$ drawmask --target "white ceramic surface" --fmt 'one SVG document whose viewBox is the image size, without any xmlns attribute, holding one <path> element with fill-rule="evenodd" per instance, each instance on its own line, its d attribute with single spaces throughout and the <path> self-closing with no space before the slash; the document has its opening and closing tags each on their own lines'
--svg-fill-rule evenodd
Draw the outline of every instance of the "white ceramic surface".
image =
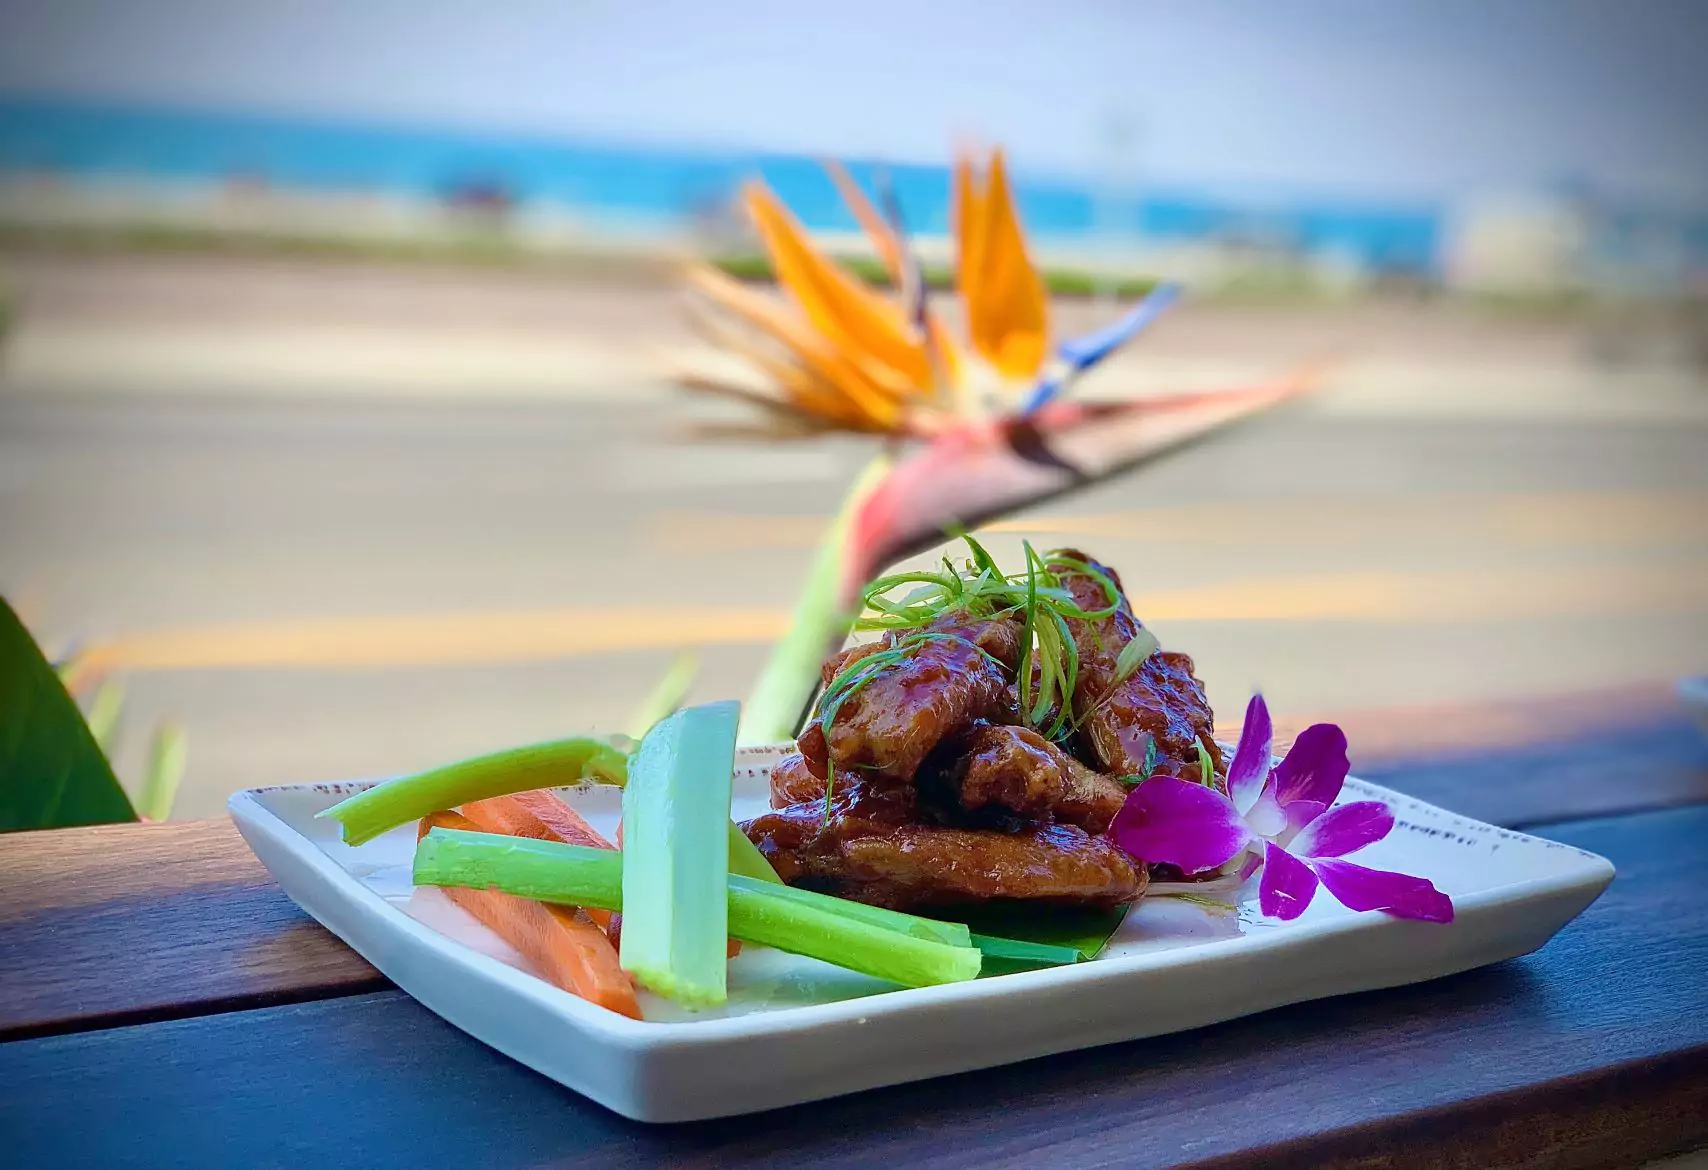
<svg viewBox="0 0 1708 1170">
<path fill-rule="evenodd" d="M 1248 900 L 1237 915 L 1218 917 L 1177 901 L 1146 901 L 1131 914 L 1105 955 L 1095 962 L 926 989 L 900 989 L 820 962 L 751 947 L 731 963 L 729 1005 L 694 1014 L 643 995 L 644 1023 L 601 1010 L 532 976 L 519 956 L 434 889 L 415 890 L 410 882 L 413 824 L 354 849 L 339 842 L 335 825 L 314 815 L 369 782 L 279 787 L 241 791 L 230 800 L 230 814 L 257 855 L 296 902 L 427 1007 L 491 1046 L 627 1117 L 660 1123 L 738 1114 L 1087 1047 L 1183 1030 L 1310 999 L 1422 981 L 1528 953 L 1539 947 L 1594 900 L 1613 878 L 1613 866 L 1599 856 L 1462 817 L 1360 781 L 1348 780 L 1342 799 L 1386 799 L 1399 821 L 1389 838 L 1355 855 L 1360 864 L 1423 875 L 1455 898 L 1457 921 L 1445 927 L 1347 911 L 1321 893 L 1301 919 L 1285 924 L 1263 919 Z M 747 749 L 737 761 L 735 813 L 747 817 L 765 808 L 772 749 Z M 615 789 L 584 787 L 562 793 L 598 828 L 614 829 L 621 796 Z"/>
</svg>

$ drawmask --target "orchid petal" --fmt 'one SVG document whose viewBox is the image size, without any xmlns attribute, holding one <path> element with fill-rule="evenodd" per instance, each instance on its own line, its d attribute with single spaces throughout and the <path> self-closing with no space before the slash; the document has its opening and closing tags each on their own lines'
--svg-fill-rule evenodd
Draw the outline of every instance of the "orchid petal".
<svg viewBox="0 0 1708 1170">
<path fill-rule="evenodd" d="M 1308 823 L 1291 844 L 1292 851 L 1300 856 L 1311 858 L 1340 857 L 1385 838 L 1394 826 L 1394 815 L 1387 805 L 1379 801 L 1360 801 L 1335 808 Z"/>
<path fill-rule="evenodd" d="M 1343 731 L 1334 724 L 1317 724 L 1307 728 L 1297 737 L 1282 763 L 1275 768 L 1278 798 L 1281 804 L 1288 805 L 1302 799 L 1315 801 L 1329 807 L 1337 798 L 1348 773 L 1347 741 Z"/>
<path fill-rule="evenodd" d="M 1263 856 L 1261 852 L 1254 850 L 1247 855 L 1242 862 L 1237 872 L 1237 883 L 1242 884 L 1253 876 L 1263 863 Z"/>
<path fill-rule="evenodd" d="M 1304 862 L 1273 843 L 1265 843 L 1264 865 L 1259 894 L 1260 909 L 1264 915 L 1287 921 L 1297 918 L 1310 905 L 1318 885 L 1318 878 Z"/>
<path fill-rule="evenodd" d="M 1284 833 L 1289 827 L 1288 813 L 1276 798 L 1276 787 L 1272 777 L 1263 786 L 1255 802 L 1243 815 L 1248 826 L 1255 835 L 1265 838 L 1275 838 Z"/>
<path fill-rule="evenodd" d="M 1313 868 L 1333 896 L 1348 908 L 1359 911 L 1381 910 L 1397 917 L 1447 924 L 1454 920 L 1454 907 L 1449 896 L 1439 891 L 1426 879 L 1398 873 L 1369 869 L 1344 860 L 1323 859 L 1313 862 Z"/>
<path fill-rule="evenodd" d="M 1229 794 L 1242 814 L 1248 812 L 1258 800 L 1270 772 L 1273 732 L 1271 718 L 1261 693 L 1252 695 L 1247 708 L 1234 758 L 1229 766 L 1227 779 Z"/>
<path fill-rule="evenodd" d="M 1303 829 L 1326 812 L 1326 807 L 1319 802 L 1308 800 L 1297 800 L 1283 806 L 1287 819 L 1287 828 L 1277 839 L 1279 843 L 1291 848 L 1294 840 Z"/>
<path fill-rule="evenodd" d="M 1189 874 L 1216 868 L 1237 855 L 1250 840 L 1250 832 L 1228 799 L 1214 790 L 1173 777 L 1154 776 L 1131 790 L 1111 826 L 1108 835 L 1127 853 L 1146 862 L 1173 864 Z"/>
</svg>

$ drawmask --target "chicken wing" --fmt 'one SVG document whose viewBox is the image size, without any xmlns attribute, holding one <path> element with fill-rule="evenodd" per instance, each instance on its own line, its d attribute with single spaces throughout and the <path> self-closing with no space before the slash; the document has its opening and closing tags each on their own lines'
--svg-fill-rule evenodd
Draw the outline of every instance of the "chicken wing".
<svg viewBox="0 0 1708 1170">
<path fill-rule="evenodd" d="M 1094 771 L 1029 727 L 980 724 L 942 747 L 936 755 L 946 762 L 931 780 L 931 787 L 946 789 L 961 808 L 972 814 L 995 808 L 1025 820 L 1053 821 L 1077 826 L 1097 835 L 1105 831 L 1126 799 L 1128 789 L 1116 779 Z M 924 772 L 934 771 L 930 762 Z"/>
<path fill-rule="evenodd" d="M 918 822 L 913 787 L 878 786 L 856 779 L 833 796 L 828 818 L 823 800 L 791 806 L 748 821 L 743 827 L 785 882 L 891 908 L 909 910 L 970 906 L 997 899 L 1107 908 L 1137 899 L 1148 881 L 1146 871 L 1111 842 L 1072 825 L 1030 823 L 1014 831 L 946 827 Z"/>
<path fill-rule="evenodd" d="M 773 767 L 770 778 L 771 804 L 773 808 L 782 808 L 795 804 L 823 800 L 826 790 L 826 779 L 812 773 L 803 755 L 798 752 L 786 756 Z"/>
<path fill-rule="evenodd" d="M 894 655 L 878 662 L 877 651 L 861 648 L 846 652 L 824 700 L 831 707 L 829 721 L 815 720 L 820 734 L 803 734 L 798 746 L 815 776 L 826 774 L 826 760 L 842 771 L 863 773 L 872 779 L 909 782 L 926 756 L 941 740 L 970 726 L 975 720 L 1008 708 L 1008 690 L 1019 656 L 1020 620 L 1011 614 L 983 620 L 964 614 L 950 614 L 920 632 L 888 635 L 885 648 Z M 861 661 L 872 661 L 862 676 Z"/>
<path fill-rule="evenodd" d="M 1096 620 L 1069 619 L 1068 624 L 1078 652 L 1078 675 L 1073 697 L 1073 709 L 1085 755 L 1098 769 L 1117 776 L 1142 773 L 1149 744 L 1155 740 L 1157 770 L 1165 774 L 1196 774 L 1199 744 L 1207 750 L 1218 775 L 1225 775 L 1225 762 L 1213 736 L 1213 715 L 1188 655 L 1157 650 L 1129 677 L 1116 683 L 1118 656 L 1141 628 L 1123 591 L 1119 593 L 1116 613 Z M 1091 574 L 1068 567 L 1057 567 L 1056 574 L 1083 611 L 1095 611 L 1108 606 L 1108 597 L 1101 583 Z M 1120 592 L 1120 582 L 1114 571 L 1072 550 L 1053 555 L 1071 558 L 1106 574 Z"/>
</svg>

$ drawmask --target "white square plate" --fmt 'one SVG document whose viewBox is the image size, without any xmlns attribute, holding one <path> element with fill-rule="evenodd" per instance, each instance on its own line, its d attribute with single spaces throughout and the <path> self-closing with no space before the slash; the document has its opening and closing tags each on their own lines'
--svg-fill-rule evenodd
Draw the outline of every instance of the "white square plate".
<svg viewBox="0 0 1708 1170">
<path fill-rule="evenodd" d="M 1360 864 L 1425 876 L 1455 899 L 1456 921 L 1444 926 L 1348 911 L 1321 893 L 1301 918 L 1285 924 L 1263 919 L 1249 900 L 1234 918 L 1168 900 L 1141 901 L 1098 961 L 924 989 L 902 989 L 816 961 L 751 947 L 730 963 L 728 1006 L 695 1014 L 643 993 L 644 1023 L 600 1009 L 531 975 L 520 957 L 436 890 L 412 886 L 413 823 L 353 849 L 338 841 L 337 826 L 314 815 L 371 782 L 275 787 L 238 792 L 228 806 L 241 833 L 291 898 L 415 998 L 458 1027 L 543 1074 L 630 1118 L 664 1123 L 744 1113 L 1077 1049 L 1184 1030 L 1311 999 L 1427 980 L 1532 952 L 1591 903 L 1613 879 L 1613 866 L 1600 856 L 1465 818 L 1351 778 L 1342 800 L 1385 799 L 1397 814 L 1396 830 L 1355 857 Z M 737 759 L 734 813 L 745 818 L 767 807 L 769 768 L 782 749 L 744 749 Z M 610 834 L 619 814 L 620 792 L 588 785 L 561 793 L 596 826 Z"/>
</svg>

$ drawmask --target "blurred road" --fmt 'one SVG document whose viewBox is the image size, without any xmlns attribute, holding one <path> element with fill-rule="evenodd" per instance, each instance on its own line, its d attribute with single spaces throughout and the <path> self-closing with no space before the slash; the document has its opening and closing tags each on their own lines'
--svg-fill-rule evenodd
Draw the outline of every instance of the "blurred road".
<svg viewBox="0 0 1708 1170">
<path fill-rule="evenodd" d="M 657 387 L 546 399 L 127 391 L 122 368 L 107 395 L 36 386 L 14 373 L 0 392 L 0 586 L 51 650 L 101 644 L 120 664 L 129 699 L 119 769 L 138 775 L 148 726 L 170 716 L 187 727 L 190 767 L 176 816 L 212 815 L 234 787 L 409 770 L 484 749 L 583 730 L 616 731 L 682 645 L 699 645 L 701 697 L 744 694 L 781 625 L 823 525 L 868 449 L 849 439 L 780 447 L 690 440 L 681 403 Z M 1549 381 L 1565 361 L 1505 352 L 1509 392 L 1446 379 L 1433 397 L 1364 378 L 1120 481 L 1059 501 L 992 534 L 995 546 L 1073 541 L 1116 565 L 1163 642 L 1194 653 L 1217 708 L 1234 715 L 1253 685 L 1290 715 L 1555 691 L 1708 670 L 1708 429 L 1699 381 L 1603 386 L 1581 369 L 1569 391 Z"/>
</svg>

